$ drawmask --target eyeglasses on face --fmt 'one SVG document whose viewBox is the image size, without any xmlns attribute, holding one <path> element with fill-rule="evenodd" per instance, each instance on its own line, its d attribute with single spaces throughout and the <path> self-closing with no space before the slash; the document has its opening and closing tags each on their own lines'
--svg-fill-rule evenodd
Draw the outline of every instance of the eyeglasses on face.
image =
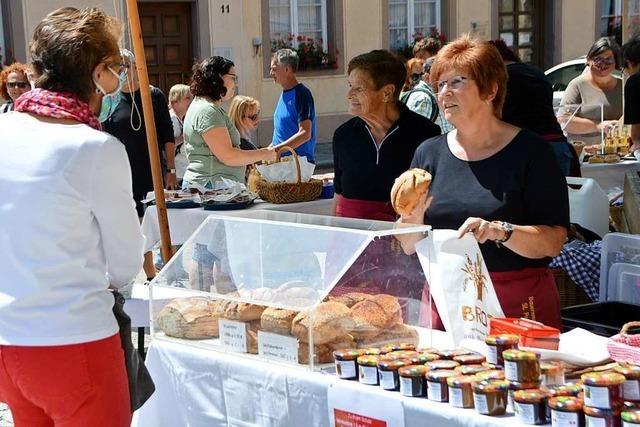
<svg viewBox="0 0 640 427">
<path fill-rule="evenodd" d="M 604 65 L 609 66 L 614 65 L 616 61 L 615 60 L 613 57 L 605 58 L 599 57 L 597 57 L 593 59 L 593 62 L 598 65 Z"/>
<path fill-rule="evenodd" d="M 24 89 L 30 86 L 28 82 L 17 81 L 13 81 L 15 82 L 7 82 L 7 87 L 10 88 L 17 88 Z"/>
<path fill-rule="evenodd" d="M 259 112 L 258 113 L 251 115 L 247 115 L 244 116 L 242 117 L 247 118 L 253 121 L 257 121 L 259 118 Z"/>
<path fill-rule="evenodd" d="M 451 90 L 457 90 L 461 89 L 466 81 L 472 79 L 462 76 L 455 76 L 447 80 L 436 81 L 435 86 L 438 94 L 443 92 L 446 86 Z"/>
</svg>

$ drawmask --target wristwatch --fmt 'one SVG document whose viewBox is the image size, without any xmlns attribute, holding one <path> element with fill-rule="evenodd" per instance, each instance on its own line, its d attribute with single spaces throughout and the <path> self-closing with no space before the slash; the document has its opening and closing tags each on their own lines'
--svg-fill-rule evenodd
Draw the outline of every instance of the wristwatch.
<svg viewBox="0 0 640 427">
<path fill-rule="evenodd" d="M 495 240 L 495 242 L 499 244 L 507 242 L 510 238 L 513 232 L 513 225 L 505 221 L 495 221 L 498 223 L 505 234 L 503 238 L 501 239 Z"/>
</svg>

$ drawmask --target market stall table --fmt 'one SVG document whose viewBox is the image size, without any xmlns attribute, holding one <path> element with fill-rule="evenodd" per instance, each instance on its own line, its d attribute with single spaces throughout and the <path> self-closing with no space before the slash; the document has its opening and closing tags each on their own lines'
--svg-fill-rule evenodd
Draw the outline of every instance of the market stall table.
<svg viewBox="0 0 640 427">
<path fill-rule="evenodd" d="M 624 187 L 624 178 L 626 173 L 630 171 L 640 171 L 640 160 L 624 160 L 618 163 L 596 163 L 592 164 L 583 162 L 581 165 L 581 172 L 583 177 L 588 178 L 593 178 L 608 195 L 616 187 L 621 191 Z"/>
</svg>

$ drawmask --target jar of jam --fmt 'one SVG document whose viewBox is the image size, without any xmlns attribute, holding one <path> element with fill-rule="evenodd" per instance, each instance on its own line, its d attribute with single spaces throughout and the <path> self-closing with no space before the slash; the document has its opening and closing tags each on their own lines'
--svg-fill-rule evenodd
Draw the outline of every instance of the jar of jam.
<svg viewBox="0 0 640 427">
<path fill-rule="evenodd" d="M 424 365 L 412 365 L 399 368 L 398 370 L 398 374 L 400 378 L 400 393 L 405 396 L 414 397 L 426 397 L 425 375 L 429 369 Z"/>
<path fill-rule="evenodd" d="M 377 366 L 380 386 L 385 390 L 394 391 L 399 390 L 399 376 L 398 372 L 399 368 L 412 365 L 410 361 L 406 359 L 398 359 L 386 360 L 379 359 Z"/>
<path fill-rule="evenodd" d="M 481 364 L 491 370 L 504 370 L 504 366 L 502 365 L 498 365 L 490 363 L 485 361 Z"/>
<path fill-rule="evenodd" d="M 478 365 L 483 363 L 486 359 L 483 355 L 477 354 L 468 354 L 456 356 L 452 359 L 462 365 Z"/>
<path fill-rule="evenodd" d="M 409 359 L 419 355 L 419 353 L 415 351 L 409 350 L 410 351 L 404 350 L 397 350 L 385 354 L 381 356 L 381 360 L 388 360 Z"/>
<path fill-rule="evenodd" d="M 503 380 L 505 379 L 505 375 L 503 370 L 490 369 L 490 370 L 483 371 L 476 374 L 476 376 L 479 381 L 490 380 Z"/>
<path fill-rule="evenodd" d="M 496 416 L 505 414 L 507 402 L 508 382 L 504 380 L 488 380 L 474 383 L 473 386 L 474 406 L 477 412 L 484 415 Z"/>
<path fill-rule="evenodd" d="M 460 366 L 459 363 L 452 360 L 446 360 L 438 359 L 440 360 L 436 360 L 429 362 L 427 362 L 427 366 L 428 366 L 430 370 L 452 370 L 459 366 Z"/>
<path fill-rule="evenodd" d="M 546 386 L 557 385 L 563 385 L 565 382 L 565 373 L 564 364 L 557 362 L 551 362 L 545 361 L 540 363 L 541 377 L 541 381 L 542 385 Z"/>
<path fill-rule="evenodd" d="M 583 383 L 584 395 L 584 404 L 589 407 L 603 409 L 612 409 L 622 407 L 624 403 L 623 394 L 623 385 L 626 380 L 623 374 L 615 373 L 588 373 L 582 375 L 581 379 Z"/>
<path fill-rule="evenodd" d="M 505 379 L 522 383 L 531 383 L 539 381 L 540 373 L 540 363 L 539 361 L 540 355 L 534 352 L 512 349 L 504 350 L 503 354 L 505 370 Z"/>
<path fill-rule="evenodd" d="M 450 377 L 459 375 L 452 370 L 434 370 L 426 373 L 427 387 L 427 396 L 429 400 L 440 402 L 448 402 L 449 398 L 447 379 Z"/>
<path fill-rule="evenodd" d="M 601 409 L 584 406 L 583 409 L 585 416 L 585 421 L 586 427 L 621 427 L 621 408 L 610 410 Z"/>
<path fill-rule="evenodd" d="M 623 386 L 623 392 L 625 401 L 634 402 L 640 402 L 640 366 L 630 364 L 622 363 L 615 367 L 614 371 L 625 376 L 626 380 Z"/>
<path fill-rule="evenodd" d="M 563 396 L 548 399 L 548 404 L 551 410 L 551 422 L 553 427 L 585 427 L 585 420 L 583 410 L 583 401 L 577 397 Z"/>
<path fill-rule="evenodd" d="M 432 361 L 438 360 L 439 356 L 435 354 L 431 353 L 419 353 L 415 356 L 407 358 L 415 365 L 422 365 Z"/>
<path fill-rule="evenodd" d="M 540 382 L 522 383 L 514 381 L 508 381 L 509 383 L 508 399 L 507 406 L 507 412 L 514 413 L 514 402 L 513 397 L 515 392 L 524 390 L 539 389 L 540 387 Z"/>
<path fill-rule="evenodd" d="M 551 411 L 548 405 L 548 399 L 556 397 L 561 396 L 577 397 L 582 389 L 582 383 L 578 382 L 579 383 L 569 383 L 562 385 L 544 386 L 540 388 L 546 393 L 547 397 L 547 418 L 551 420 Z"/>
<path fill-rule="evenodd" d="M 365 355 L 357 357 L 358 371 L 358 379 L 360 383 L 371 385 L 379 385 L 377 365 L 379 361 L 379 356 L 375 355 Z"/>
<path fill-rule="evenodd" d="M 447 378 L 447 383 L 449 391 L 449 402 L 452 406 L 460 408 L 474 408 L 473 391 L 473 384 L 478 381 L 476 377 L 472 375 L 468 375 L 466 376 L 454 376 Z"/>
<path fill-rule="evenodd" d="M 519 422 L 531 425 L 543 425 L 548 423 L 546 407 L 546 393 L 539 389 L 530 389 L 526 390 L 521 390 L 513 392 L 514 412 Z"/>
<path fill-rule="evenodd" d="M 519 336 L 512 334 L 500 334 L 498 335 L 490 335 L 486 337 L 485 342 L 488 348 L 487 359 L 488 362 L 495 365 L 503 366 L 504 362 L 502 354 L 506 350 L 518 348 Z"/>
<path fill-rule="evenodd" d="M 479 364 L 471 364 L 467 365 L 462 365 L 455 368 L 454 371 L 455 371 L 462 375 L 474 375 L 481 372 L 485 371 L 489 370 L 488 369 Z"/>
<path fill-rule="evenodd" d="M 623 411 L 621 414 L 622 424 L 623 422 L 623 427 L 636 427 L 640 426 L 640 411 Z"/>
<path fill-rule="evenodd" d="M 358 371 L 357 358 L 363 354 L 363 350 L 355 349 L 341 349 L 333 352 L 333 355 L 335 363 L 336 372 L 339 378 L 350 380 L 358 380 Z"/>
<path fill-rule="evenodd" d="M 455 349 L 453 350 L 442 350 L 438 352 L 438 353 L 442 359 L 449 360 L 453 360 L 455 357 L 465 355 L 473 354 L 473 352 L 469 350 L 463 349 Z"/>
</svg>

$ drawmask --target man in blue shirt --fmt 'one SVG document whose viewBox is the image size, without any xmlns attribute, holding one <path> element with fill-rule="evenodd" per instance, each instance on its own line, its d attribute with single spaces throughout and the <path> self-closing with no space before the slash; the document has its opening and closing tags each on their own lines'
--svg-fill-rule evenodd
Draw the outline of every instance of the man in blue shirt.
<svg viewBox="0 0 640 427">
<path fill-rule="evenodd" d="M 283 91 L 278 101 L 274 115 L 274 133 L 272 141 L 273 146 L 285 145 L 295 150 L 298 155 L 307 157 L 310 162 L 315 162 L 316 128 L 316 122 L 313 96 L 308 88 L 298 81 L 295 74 L 298 67 L 298 55 L 293 49 L 279 49 L 272 57 L 270 69 L 270 75 L 276 83 L 283 87 Z"/>
</svg>

